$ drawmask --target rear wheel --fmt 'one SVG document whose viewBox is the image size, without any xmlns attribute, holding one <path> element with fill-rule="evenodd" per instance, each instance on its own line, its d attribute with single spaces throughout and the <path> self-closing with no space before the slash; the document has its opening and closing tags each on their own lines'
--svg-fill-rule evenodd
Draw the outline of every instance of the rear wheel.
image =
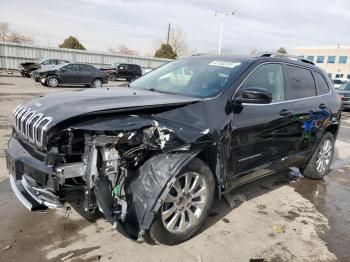
<svg viewBox="0 0 350 262">
<path fill-rule="evenodd" d="M 102 86 L 102 81 L 99 79 L 94 79 L 92 83 L 92 87 L 95 88 L 101 88 Z"/>
<path fill-rule="evenodd" d="M 311 179 L 322 179 L 328 172 L 330 168 L 332 161 L 334 153 L 334 143 L 335 143 L 333 135 L 329 132 L 325 132 L 325 133 L 318 147 L 313 154 L 308 164 L 303 173 L 304 176 Z"/>
<path fill-rule="evenodd" d="M 207 217 L 214 198 L 215 184 L 213 176 L 209 168 L 204 162 L 197 158 L 195 158 L 183 169 L 177 177 L 164 201 L 160 209 L 157 217 L 153 223 L 150 230 L 150 237 L 160 243 L 168 245 L 175 245 L 187 240 L 200 229 Z"/>
<path fill-rule="evenodd" d="M 57 87 L 59 84 L 59 82 L 58 78 L 54 77 L 49 77 L 46 81 L 46 85 L 49 87 Z"/>
</svg>

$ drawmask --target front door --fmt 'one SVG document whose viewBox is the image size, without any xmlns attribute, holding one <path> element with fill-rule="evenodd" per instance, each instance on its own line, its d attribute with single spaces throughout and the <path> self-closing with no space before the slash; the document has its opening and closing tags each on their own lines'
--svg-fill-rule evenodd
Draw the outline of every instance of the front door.
<svg viewBox="0 0 350 262">
<path fill-rule="evenodd" d="M 267 63 L 259 66 L 254 70 L 242 84 L 235 96 L 241 96 L 243 91 L 247 88 L 256 87 L 264 88 L 272 92 L 272 102 L 269 104 L 247 104 L 243 103 L 239 110 L 233 114 L 234 128 L 232 132 L 231 153 L 231 178 L 231 183 L 236 183 L 241 181 L 253 179 L 257 177 L 282 168 L 287 164 L 288 157 L 293 150 L 293 143 L 290 138 L 292 129 L 295 123 L 292 102 L 288 102 L 289 98 L 288 88 L 283 65 L 279 63 Z"/>
<path fill-rule="evenodd" d="M 70 64 L 61 68 L 60 72 L 62 83 L 63 84 L 78 84 L 79 82 L 79 65 L 77 64 Z"/>
<path fill-rule="evenodd" d="M 91 84 L 93 80 L 94 74 L 94 70 L 91 66 L 87 65 L 79 65 L 79 83 L 82 84 Z"/>
</svg>

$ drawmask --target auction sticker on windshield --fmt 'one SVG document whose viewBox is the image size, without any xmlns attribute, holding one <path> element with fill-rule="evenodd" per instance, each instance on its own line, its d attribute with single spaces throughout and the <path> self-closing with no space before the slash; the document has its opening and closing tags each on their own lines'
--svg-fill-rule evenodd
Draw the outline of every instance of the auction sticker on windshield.
<svg viewBox="0 0 350 262">
<path fill-rule="evenodd" d="M 225 61 L 214 61 L 212 62 L 208 65 L 217 66 L 231 68 L 233 68 L 240 65 L 242 63 L 237 63 Z"/>
</svg>

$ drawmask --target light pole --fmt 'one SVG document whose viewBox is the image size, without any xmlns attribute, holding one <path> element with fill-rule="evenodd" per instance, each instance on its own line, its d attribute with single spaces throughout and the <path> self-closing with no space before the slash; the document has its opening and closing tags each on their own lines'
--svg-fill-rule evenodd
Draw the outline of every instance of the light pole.
<svg viewBox="0 0 350 262">
<path fill-rule="evenodd" d="M 218 54 L 221 54 L 222 48 L 222 42 L 223 32 L 223 28 L 224 20 L 225 16 L 230 16 L 235 14 L 235 11 L 223 12 L 221 12 L 217 10 L 215 10 L 215 16 L 217 16 L 219 15 L 221 19 L 220 24 L 220 28 L 219 43 Z"/>
</svg>

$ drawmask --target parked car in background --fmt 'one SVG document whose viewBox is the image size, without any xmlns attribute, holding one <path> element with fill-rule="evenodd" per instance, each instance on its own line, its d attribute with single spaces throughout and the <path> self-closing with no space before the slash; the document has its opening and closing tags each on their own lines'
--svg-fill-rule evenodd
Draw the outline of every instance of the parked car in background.
<svg viewBox="0 0 350 262">
<path fill-rule="evenodd" d="M 146 68 L 144 71 L 144 74 L 146 74 L 152 71 L 154 69 L 150 68 Z"/>
<path fill-rule="evenodd" d="M 136 79 L 142 76 L 142 71 L 140 66 L 135 64 L 129 64 L 123 63 L 121 64 L 115 63 L 110 66 L 111 67 L 99 68 L 102 70 L 107 72 L 109 77 L 109 80 L 114 81 L 115 81 L 119 78 L 123 78 L 129 81 Z"/>
<path fill-rule="evenodd" d="M 349 80 L 345 78 L 335 78 L 337 79 L 333 79 L 334 87 L 337 88 L 338 88 L 345 83 L 349 82 Z"/>
<path fill-rule="evenodd" d="M 59 59 L 45 59 L 47 60 L 42 60 L 39 62 L 29 62 L 21 63 L 19 66 L 20 71 L 22 76 L 25 77 L 31 77 L 33 72 L 36 70 L 43 69 L 47 69 L 52 68 L 57 65 L 59 65 L 71 63 L 71 61 Z"/>
<path fill-rule="evenodd" d="M 337 91 L 340 96 L 342 105 L 342 109 L 350 109 L 350 82 L 347 81 L 337 89 L 336 89 Z"/>
<path fill-rule="evenodd" d="M 321 179 L 329 172 L 334 152 L 334 146 L 340 124 L 341 106 L 340 100 L 327 74 L 310 61 L 271 54 L 265 54 L 259 57 L 229 56 L 197 56 L 172 61 L 135 80 L 127 87 L 87 90 L 80 92 L 62 92 L 41 97 L 19 106 L 14 112 L 14 126 L 6 154 L 11 185 L 18 199 L 31 211 L 40 211 L 50 208 L 63 208 L 65 202 L 77 201 L 82 209 L 92 213 L 99 209 L 110 223 L 124 235 L 140 242 L 151 239 L 164 244 L 173 245 L 185 241 L 198 232 L 208 216 L 215 197 L 224 194 L 241 185 L 274 173 L 297 166 L 306 178 Z M 72 64 L 62 67 L 69 71 L 67 67 L 79 67 Z"/>
<path fill-rule="evenodd" d="M 52 68 L 47 69 L 38 71 L 36 76 L 42 84 L 51 87 L 56 87 L 59 85 L 84 85 L 99 88 L 104 84 L 108 83 L 108 77 L 107 73 L 100 70 L 93 66 L 86 64 L 74 63 L 66 64 L 55 66 Z"/>
</svg>

